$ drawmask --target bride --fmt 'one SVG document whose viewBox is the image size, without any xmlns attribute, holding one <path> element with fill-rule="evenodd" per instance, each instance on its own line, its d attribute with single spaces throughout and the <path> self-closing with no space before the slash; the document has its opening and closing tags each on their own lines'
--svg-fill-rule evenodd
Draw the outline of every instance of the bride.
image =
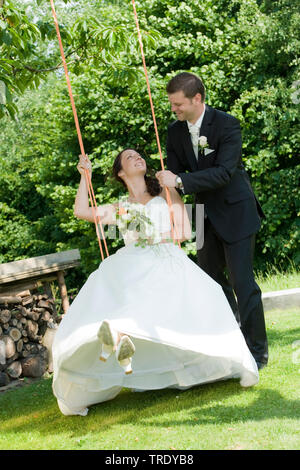
<svg viewBox="0 0 300 470">
<path fill-rule="evenodd" d="M 53 391 L 63 415 L 87 415 L 89 405 L 112 399 L 125 387 L 137 390 L 151 390 L 169 387 L 184 389 L 200 384 L 238 377 L 242 387 L 254 386 L 258 381 L 258 372 L 256 363 L 250 352 L 221 287 L 190 259 L 180 247 L 171 240 L 171 226 L 165 189 L 161 188 L 157 180 L 146 175 L 146 162 L 136 150 L 126 148 L 117 157 L 113 166 L 113 174 L 128 189 L 128 197 L 115 204 L 103 205 L 97 208 L 102 224 L 118 224 L 126 245 L 100 263 L 99 268 L 90 275 L 62 320 L 56 334 L 53 345 Z M 80 156 L 78 167 L 81 178 L 75 202 L 74 214 L 78 218 L 93 222 L 94 218 L 88 199 L 88 190 L 84 174 L 86 168 L 92 175 L 90 159 Z M 183 241 L 192 237 L 188 214 L 176 189 L 169 187 L 178 239 Z"/>
</svg>

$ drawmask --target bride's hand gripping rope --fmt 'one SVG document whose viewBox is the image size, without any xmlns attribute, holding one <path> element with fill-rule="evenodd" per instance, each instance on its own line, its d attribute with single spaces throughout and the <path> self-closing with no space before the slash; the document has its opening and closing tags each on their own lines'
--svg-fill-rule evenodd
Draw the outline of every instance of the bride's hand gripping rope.
<svg viewBox="0 0 300 470">
<path fill-rule="evenodd" d="M 77 168 L 80 174 L 84 176 L 85 170 L 88 170 L 91 178 L 92 172 L 92 165 L 90 160 L 89 159 L 87 154 L 85 155 L 81 155 L 80 153 L 79 158 L 79 162 L 77 166 Z"/>
</svg>

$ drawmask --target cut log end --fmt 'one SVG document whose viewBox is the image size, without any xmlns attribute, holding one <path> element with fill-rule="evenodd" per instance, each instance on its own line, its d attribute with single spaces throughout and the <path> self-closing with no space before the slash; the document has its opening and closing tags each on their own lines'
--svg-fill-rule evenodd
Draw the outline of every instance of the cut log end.
<svg viewBox="0 0 300 470">
<path fill-rule="evenodd" d="M 0 288 L 0 297 L 2 297 L 2 303 L 0 300 L 0 388 L 8 384 L 8 383 L 21 377 L 42 377 L 47 370 L 53 372 L 52 361 L 52 343 L 59 321 L 55 305 L 55 301 L 52 297 L 51 289 L 48 289 L 49 293 L 37 293 L 17 287 L 13 290 Z M 64 284 L 63 276 L 60 277 Z"/>
<path fill-rule="evenodd" d="M 25 377 L 40 377 L 46 372 L 48 364 L 48 362 L 43 355 L 40 354 L 32 356 L 29 356 L 22 360 L 22 372 Z"/>
<path fill-rule="evenodd" d="M 5 354 L 7 359 L 11 358 L 12 357 L 16 354 L 16 346 L 14 341 L 11 337 L 7 335 L 4 335 L 0 337 L 0 341 L 1 339 L 5 344 Z"/>
<path fill-rule="evenodd" d="M 10 364 L 6 370 L 7 374 L 12 378 L 15 379 L 19 377 L 22 373 L 22 366 L 20 361 L 15 361 L 11 364 Z"/>
<path fill-rule="evenodd" d="M 22 334 L 21 331 L 17 328 L 12 327 L 14 328 L 10 328 L 9 332 L 9 336 L 16 342 L 18 342 L 21 338 Z"/>
<path fill-rule="evenodd" d="M 0 311 L 0 323 L 5 324 L 9 322 L 11 318 L 11 314 L 10 310 L 6 309 Z"/>
</svg>

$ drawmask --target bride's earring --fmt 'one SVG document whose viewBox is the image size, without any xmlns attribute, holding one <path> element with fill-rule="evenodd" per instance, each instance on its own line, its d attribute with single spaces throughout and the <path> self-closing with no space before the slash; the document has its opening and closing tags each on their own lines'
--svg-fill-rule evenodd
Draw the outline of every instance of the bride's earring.
<svg viewBox="0 0 300 470">
<path fill-rule="evenodd" d="M 112 353 L 112 352 L 116 350 L 119 338 L 119 336 L 118 332 L 117 332 L 111 328 L 109 322 L 106 320 L 104 320 L 101 325 L 98 331 L 97 335 L 102 345 L 101 353 L 99 359 L 104 362 L 105 362 Z"/>
<path fill-rule="evenodd" d="M 133 343 L 129 337 L 125 335 L 123 335 L 118 345 L 116 352 L 116 357 L 119 364 L 124 370 L 126 375 L 127 374 L 131 374 L 132 372 L 132 367 L 131 365 L 132 361 L 132 357 L 135 352 L 135 347 Z"/>
</svg>

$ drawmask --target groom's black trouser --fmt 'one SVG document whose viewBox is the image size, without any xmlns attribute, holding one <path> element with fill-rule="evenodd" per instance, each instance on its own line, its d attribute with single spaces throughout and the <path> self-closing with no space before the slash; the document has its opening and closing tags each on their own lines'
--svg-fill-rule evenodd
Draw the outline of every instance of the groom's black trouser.
<svg viewBox="0 0 300 470">
<path fill-rule="evenodd" d="M 249 237 L 231 244 L 225 242 L 215 230 L 208 218 L 205 219 L 204 245 L 202 249 L 197 251 L 198 261 L 198 265 L 217 282 L 222 286 L 224 292 L 240 326 L 248 347 L 256 361 L 266 364 L 268 360 L 268 348 L 263 307 L 261 296 L 261 291 L 254 278 L 253 267 L 253 260 L 255 244 L 255 233 Z M 224 274 L 226 268 L 228 277 Z M 236 296 L 235 300 L 234 292 Z"/>
</svg>

